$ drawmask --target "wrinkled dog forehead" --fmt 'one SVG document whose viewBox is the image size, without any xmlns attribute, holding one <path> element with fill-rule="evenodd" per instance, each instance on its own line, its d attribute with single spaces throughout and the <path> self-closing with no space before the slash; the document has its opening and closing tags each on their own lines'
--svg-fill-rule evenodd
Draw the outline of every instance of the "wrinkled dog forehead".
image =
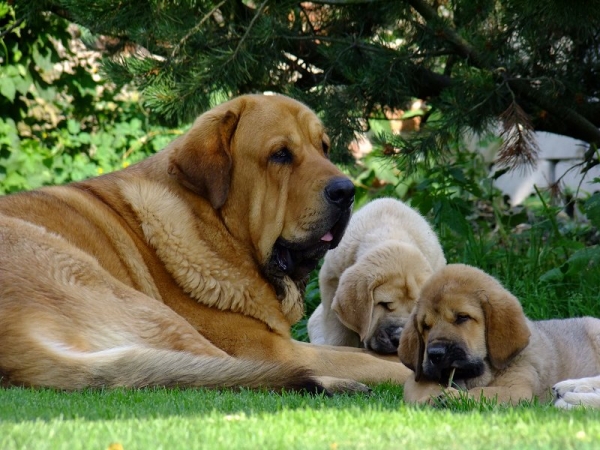
<svg viewBox="0 0 600 450">
<path fill-rule="evenodd" d="M 479 292 L 461 287 L 457 289 L 450 288 L 441 290 L 432 296 L 422 295 L 417 303 L 416 310 L 417 320 L 421 322 L 428 322 L 430 326 L 439 321 L 453 322 L 458 315 L 467 315 L 475 319 L 481 319 L 483 314 Z"/>
<path fill-rule="evenodd" d="M 322 146 L 321 139 L 324 135 L 324 126 L 314 112 L 301 102 L 283 96 L 261 96 L 258 102 L 256 96 L 244 96 L 245 105 L 239 125 L 240 129 L 250 132 L 257 138 L 261 136 L 272 136 L 273 129 L 277 129 L 283 137 L 295 142 L 303 141 L 308 137 L 313 145 Z M 324 140 L 329 144 L 329 138 L 325 136 Z"/>
</svg>

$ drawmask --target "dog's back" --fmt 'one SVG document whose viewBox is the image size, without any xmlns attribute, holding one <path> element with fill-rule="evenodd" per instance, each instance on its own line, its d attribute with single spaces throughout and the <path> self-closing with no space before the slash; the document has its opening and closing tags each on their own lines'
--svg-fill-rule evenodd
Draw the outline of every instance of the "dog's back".
<svg viewBox="0 0 600 450">
<path fill-rule="evenodd" d="M 540 377 L 540 385 L 546 390 L 549 386 L 566 379 L 587 377 L 597 375 L 600 371 L 600 319 L 588 317 L 581 318 L 558 319 L 529 322 L 534 332 L 527 350 L 531 358 L 531 362 L 535 365 Z M 549 351 L 542 352 L 538 351 L 539 343 L 552 350 L 552 354 L 557 356 L 548 359 Z"/>
<path fill-rule="evenodd" d="M 323 281 L 338 278 L 345 269 L 350 266 L 366 251 L 375 246 L 388 241 L 404 242 L 415 246 L 420 249 L 434 271 L 442 267 L 446 262 L 441 246 L 435 233 L 426 219 L 416 211 L 399 200 L 388 198 L 381 198 L 370 202 L 354 213 L 343 238 L 336 249 L 329 251 L 325 257 L 321 271 L 325 276 Z"/>
</svg>

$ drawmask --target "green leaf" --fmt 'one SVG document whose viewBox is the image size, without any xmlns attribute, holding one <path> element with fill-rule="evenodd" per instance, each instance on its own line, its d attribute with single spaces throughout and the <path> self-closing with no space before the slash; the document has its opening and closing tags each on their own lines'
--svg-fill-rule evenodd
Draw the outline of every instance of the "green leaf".
<svg viewBox="0 0 600 450">
<path fill-rule="evenodd" d="M 594 193 L 590 198 L 586 200 L 584 206 L 584 210 L 586 215 L 590 221 L 595 227 L 600 228 L 600 193 Z"/>
<path fill-rule="evenodd" d="M 542 282 L 551 283 L 556 282 L 560 282 L 564 279 L 564 275 L 560 269 L 561 268 L 554 268 L 541 275 L 539 279 Z"/>
<path fill-rule="evenodd" d="M 0 80 L 0 94 L 9 99 L 11 103 L 14 102 L 15 97 L 16 93 L 16 87 L 14 82 L 12 78 L 4 77 Z"/>
<path fill-rule="evenodd" d="M 79 123 L 75 120 L 69 119 L 67 122 L 67 128 L 70 134 L 76 135 L 80 132 L 81 128 Z"/>
</svg>

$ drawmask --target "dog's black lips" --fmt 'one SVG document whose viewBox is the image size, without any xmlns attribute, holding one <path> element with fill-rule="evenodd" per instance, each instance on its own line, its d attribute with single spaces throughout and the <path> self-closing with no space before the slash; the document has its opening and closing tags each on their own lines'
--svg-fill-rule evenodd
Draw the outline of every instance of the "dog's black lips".
<svg viewBox="0 0 600 450">
<path fill-rule="evenodd" d="M 285 295 L 282 278 L 287 275 L 299 286 L 317 266 L 328 250 L 335 248 L 341 240 L 351 215 L 351 204 L 350 207 L 336 214 L 335 220 L 330 220 L 331 226 L 323 226 L 315 230 L 310 239 L 299 242 L 290 242 L 280 237 L 275 243 L 270 257 L 263 270 L 265 275 L 276 288 L 277 295 L 281 297 Z M 329 240 L 322 239 L 330 233 Z"/>
<path fill-rule="evenodd" d="M 445 385 L 449 382 L 450 375 L 454 369 L 455 371 L 453 378 L 454 381 L 468 380 L 483 375 L 485 368 L 484 361 L 478 359 L 473 361 L 465 360 L 460 360 L 452 362 L 450 366 L 441 369 L 432 367 L 427 367 L 424 371 L 425 378 L 436 381 Z"/>
<path fill-rule="evenodd" d="M 289 276 L 296 281 L 301 280 L 310 274 L 311 271 L 316 268 L 321 258 L 323 258 L 327 251 L 336 247 L 341 239 L 347 224 L 338 222 L 329 230 L 333 238 L 329 241 L 320 240 L 327 233 L 317 233 L 319 237 L 307 242 L 289 242 L 281 238 L 277 240 L 274 246 L 271 261 L 275 263 L 278 269 L 281 273 Z"/>
</svg>

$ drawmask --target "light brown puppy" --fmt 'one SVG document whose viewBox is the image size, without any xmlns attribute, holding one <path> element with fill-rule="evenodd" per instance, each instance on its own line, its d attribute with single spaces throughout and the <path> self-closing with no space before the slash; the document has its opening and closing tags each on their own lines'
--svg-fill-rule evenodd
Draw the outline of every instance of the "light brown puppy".
<svg viewBox="0 0 600 450">
<path fill-rule="evenodd" d="M 327 250 L 338 245 L 350 215 L 355 187 L 327 158 L 329 141 L 320 121 L 306 106 L 285 96 L 241 96 L 201 115 L 187 133 L 154 156 L 127 169 L 86 181 L 7 196 L 0 199 L 0 373 L 2 383 L 70 389 L 103 386 L 235 386 L 363 391 L 365 386 L 357 382 L 405 381 L 409 371 L 402 364 L 382 361 L 364 352 L 336 350 L 295 342 L 290 335 L 290 326 L 303 315 L 302 287 L 307 276 Z"/>
<path fill-rule="evenodd" d="M 409 324 L 402 333 L 399 349 L 400 359 L 415 372 L 404 385 L 405 399 L 410 402 L 429 402 L 443 394 L 457 397 L 460 390 L 477 400 L 482 396 L 513 404 L 536 397 L 545 400 L 550 396 L 552 385 L 564 379 L 585 377 L 600 374 L 600 320 L 592 318 L 538 321 L 533 322 L 527 319 L 518 300 L 491 276 L 476 268 L 459 264 L 447 266 L 433 275 L 423 288 Z M 447 388 L 451 378 L 453 384 Z"/>
<path fill-rule="evenodd" d="M 421 287 L 431 274 L 445 265 L 446 261 L 437 237 L 429 224 L 419 213 L 402 202 L 391 198 L 382 198 L 370 202 L 354 213 L 345 234 L 337 248 L 327 253 L 319 275 L 321 302 L 308 321 L 308 330 L 311 343 L 346 346 L 363 347 L 378 353 L 396 355 L 400 334 L 413 308 Z"/>
</svg>

